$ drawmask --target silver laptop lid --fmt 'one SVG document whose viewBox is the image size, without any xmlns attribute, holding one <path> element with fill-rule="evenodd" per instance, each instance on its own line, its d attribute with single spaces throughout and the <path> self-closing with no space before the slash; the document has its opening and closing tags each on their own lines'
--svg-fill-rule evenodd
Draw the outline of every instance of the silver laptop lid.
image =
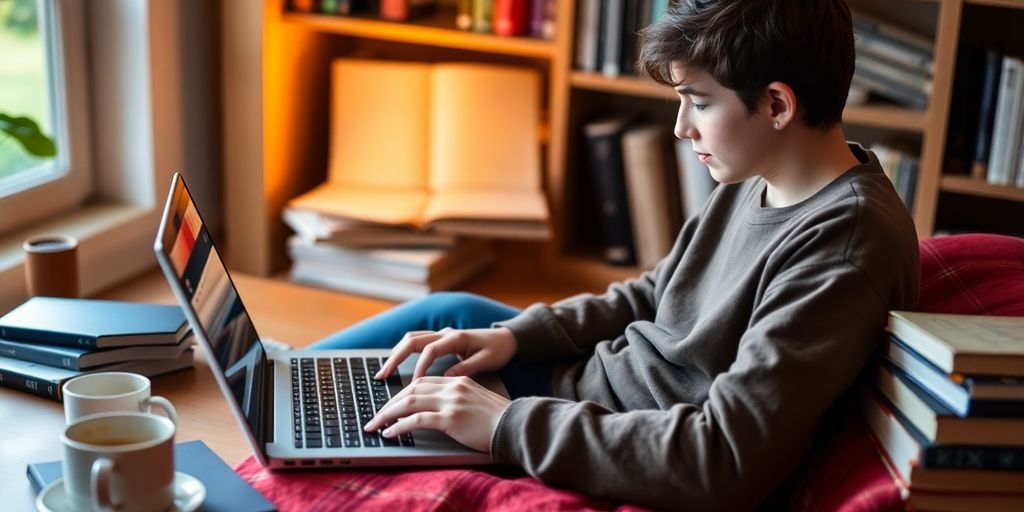
<svg viewBox="0 0 1024 512">
<path fill-rule="evenodd" d="M 267 423 L 268 361 L 256 331 L 180 174 L 175 173 L 154 245 L 158 261 L 194 332 L 206 350 L 207 359 L 215 362 L 210 367 L 260 462 L 266 463 L 265 445 L 270 434 Z"/>
</svg>

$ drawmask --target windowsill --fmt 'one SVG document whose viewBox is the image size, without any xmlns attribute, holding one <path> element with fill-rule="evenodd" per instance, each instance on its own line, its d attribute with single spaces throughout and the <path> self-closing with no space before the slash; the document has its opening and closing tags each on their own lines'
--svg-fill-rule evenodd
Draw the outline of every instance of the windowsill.
<svg viewBox="0 0 1024 512">
<path fill-rule="evenodd" d="M 143 255 L 140 250 L 152 247 L 146 240 L 151 240 L 156 230 L 158 213 L 151 208 L 123 203 L 99 202 L 83 206 L 73 211 L 25 228 L 0 236 L 0 313 L 5 312 L 23 301 L 25 297 L 23 240 L 38 234 L 60 234 L 73 236 L 79 240 L 79 259 L 80 289 L 84 295 L 93 294 L 124 278 L 126 272 L 138 272 L 153 266 L 154 258 Z"/>
</svg>

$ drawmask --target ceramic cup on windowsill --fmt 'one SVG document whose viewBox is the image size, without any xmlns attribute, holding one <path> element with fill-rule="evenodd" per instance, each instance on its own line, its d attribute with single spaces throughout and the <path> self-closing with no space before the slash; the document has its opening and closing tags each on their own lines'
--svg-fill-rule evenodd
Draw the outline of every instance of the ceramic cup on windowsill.
<svg viewBox="0 0 1024 512">
<path fill-rule="evenodd" d="M 79 291 L 78 261 L 77 260 L 78 242 L 74 237 L 62 235 L 41 235 L 30 238 L 23 243 L 26 258 L 25 269 L 26 283 L 29 296 L 78 297 Z"/>
</svg>

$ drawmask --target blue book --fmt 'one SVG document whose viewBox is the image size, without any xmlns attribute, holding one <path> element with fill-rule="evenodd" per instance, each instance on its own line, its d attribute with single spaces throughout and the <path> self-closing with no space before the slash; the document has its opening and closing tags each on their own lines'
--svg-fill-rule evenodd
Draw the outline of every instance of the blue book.
<svg viewBox="0 0 1024 512">
<path fill-rule="evenodd" d="M 206 497 L 198 511 L 202 512 L 230 511 L 235 512 L 254 512 L 273 511 L 277 509 L 237 474 L 206 445 L 201 441 L 197 440 L 175 444 L 175 469 L 201 480 L 206 489 Z M 28 464 L 26 471 L 29 481 L 37 493 L 46 486 L 62 477 L 62 461 Z"/>
<path fill-rule="evenodd" d="M 86 370 L 109 364 L 130 361 L 165 359 L 177 359 L 192 345 L 192 337 L 187 337 L 173 345 L 136 346 L 110 349 L 94 349 L 42 344 L 40 343 L 9 340 L 0 338 L 0 357 L 12 358 L 70 370 Z"/>
<path fill-rule="evenodd" d="M 50 297 L 34 297 L 0 318 L 0 337 L 5 339 L 93 349 L 145 345 L 177 344 L 189 330 L 179 306 L 134 303 L 117 301 L 76 299 Z"/>
<path fill-rule="evenodd" d="M 1024 418 L 998 418 L 982 417 L 960 418 L 952 410 L 913 381 L 904 371 L 887 360 L 882 360 L 876 370 L 875 383 L 882 394 L 907 421 L 923 435 L 927 442 L 937 444 L 980 446 L 1024 446 Z"/>
<path fill-rule="evenodd" d="M 885 354 L 889 362 L 902 371 L 924 391 L 941 402 L 959 417 L 980 417 L 984 416 L 1005 417 L 1024 417 L 1024 380 L 1008 378 L 968 377 L 954 381 L 950 375 L 916 352 L 896 336 L 892 336 L 885 348 Z"/>
</svg>

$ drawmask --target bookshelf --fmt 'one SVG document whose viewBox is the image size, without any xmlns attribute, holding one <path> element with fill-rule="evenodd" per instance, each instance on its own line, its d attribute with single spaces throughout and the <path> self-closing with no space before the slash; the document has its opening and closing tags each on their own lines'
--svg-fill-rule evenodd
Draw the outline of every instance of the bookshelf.
<svg viewBox="0 0 1024 512">
<path fill-rule="evenodd" d="M 650 81 L 627 76 L 612 78 L 573 69 L 573 55 L 576 1 L 557 2 L 556 33 L 552 40 L 504 37 L 459 31 L 454 26 L 454 1 L 444 1 L 437 15 L 405 24 L 364 17 L 343 17 L 287 12 L 287 0 L 264 0 L 260 10 L 245 0 L 224 0 L 224 64 L 226 189 L 233 192 L 227 196 L 227 256 L 233 268 L 269 276 L 285 266 L 284 241 L 289 232 L 279 218 L 284 202 L 324 180 L 326 170 L 330 60 L 344 56 L 431 61 L 455 60 L 532 66 L 542 72 L 544 187 L 551 207 L 554 238 L 549 244 L 530 244 L 552 272 L 602 273 L 616 279 L 636 273 L 637 269 L 603 268 L 594 250 L 593 229 L 579 212 L 589 193 L 580 182 L 583 164 L 581 124 L 608 109 L 644 112 L 653 120 L 671 125 L 675 115 L 675 93 Z M 914 141 L 920 162 L 913 214 L 919 237 L 931 237 L 946 194 L 1005 200 L 1024 205 L 1024 190 L 994 186 L 967 177 L 944 174 L 944 152 L 957 50 L 963 32 L 978 24 L 975 9 L 1024 13 L 1024 0 L 847 0 L 852 8 L 930 36 L 934 43 L 933 87 L 928 105 L 923 111 L 878 104 L 851 106 L 844 113 L 844 122 L 854 134 L 861 130 L 880 138 L 895 133 Z M 1024 52 L 1019 43 L 1009 50 Z M 1011 29 L 1003 36 L 1013 41 Z"/>
</svg>

